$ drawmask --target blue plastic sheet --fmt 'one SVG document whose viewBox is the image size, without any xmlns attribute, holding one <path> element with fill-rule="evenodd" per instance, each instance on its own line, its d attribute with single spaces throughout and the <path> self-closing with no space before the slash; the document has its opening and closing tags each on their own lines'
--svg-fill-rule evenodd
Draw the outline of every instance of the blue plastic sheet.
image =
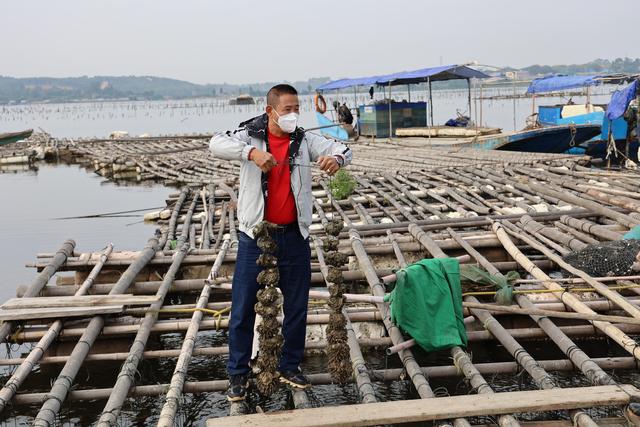
<svg viewBox="0 0 640 427">
<path fill-rule="evenodd" d="M 487 78 L 489 76 L 479 71 L 463 65 L 446 65 L 437 67 L 425 68 L 417 70 L 401 72 L 383 75 L 357 78 L 348 78 L 331 81 L 320 85 L 317 89 L 318 91 L 333 90 L 357 86 L 362 86 L 381 85 L 385 86 L 389 85 L 414 84 L 429 81 L 436 81 L 477 78 Z"/>
<path fill-rule="evenodd" d="M 599 84 L 600 75 L 579 76 L 559 75 L 552 75 L 539 78 L 533 80 L 527 90 L 527 93 L 531 94 L 548 92 L 573 88 L 590 86 Z"/>
<path fill-rule="evenodd" d="M 635 98 L 638 85 L 638 81 L 636 80 L 624 88 L 615 92 L 612 96 L 609 104 L 608 104 L 605 116 L 610 120 L 614 120 L 622 116 L 625 112 L 630 102 Z"/>
</svg>

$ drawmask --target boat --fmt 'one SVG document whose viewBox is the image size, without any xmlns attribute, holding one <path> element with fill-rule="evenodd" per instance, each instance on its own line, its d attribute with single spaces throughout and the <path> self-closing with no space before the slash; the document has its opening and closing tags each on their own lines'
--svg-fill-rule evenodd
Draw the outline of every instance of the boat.
<svg viewBox="0 0 640 427">
<path fill-rule="evenodd" d="M 243 94 L 229 100 L 229 105 L 251 105 L 255 104 L 255 101 L 252 96 L 251 96 L 247 94 Z"/>
<path fill-rule="evenodd" d="M 359 135 L 380 139 L 397 138 L 402 139 L 407 143 L 433 147 L 442 146 L 470 147 L 489 150 L 523 151 L 545 153 L 561 153 L 588 140 L 601 133 L 601 123 L 560 123 L 543 127 L 539 126 L 512 132 L 503 132 L 500 128 L 490 127 L 477 127 L 469 118 L 459 113 L 444 126 L 436 126 L 433 119 L 433 107 L 431 89 L 432 82 L 451 80 L 466 80 L 469 91 L 468 98 L 468 111 L 471 111 L 471 78 L 483 79 L 490 76 L 465 65 L 448 65 L 379 76 L 336 80 L 320 85 L 317 89 L 319 96 L 326 90 L 338 90 L 361 86 L 380 86 L 386 91 L 384 100 L 357 107 L 358 117 L 357 127 Z M 428 102 L 411 102 L 409 84 L 428 83 Z M 400 102 L 390 101 L 391 87 L 397 85 L 407 85 L 408 100 Z M 317 112 L 319 124 L 326 126 L 333 121 L 325 116 L 321 110 Z M 325 135 L 346 140 L 344 134 L 337 136 L 327 127 Z"/>
<path fill-rule="evenodd" d="M 507 151 L 533 152 L 544 153 L 563 153 L 575 146 L 600 134 L 602 127 L 598 124 L 578 124 L 574 125 L 565 125 L 551 126 L 525 130 L 477 138 L 477 140 L 470 143 L 470 146 L 474 148 L 502 150 Z"/>
<path fill-rule="evenodd" d="M 567 125 L 542 127 L 511 132 L 488 133 L 482 134 L 479 130 L 476 136 L 430 137 L 424 137 L 408 136 L 393 140 L 413 147 L 448 148 L 470 148 L 486 150 L 496 150 L 541 153 L 563 153 L 579 141 L 587 140 L 600 133 L 600 124 L 583 124 L 581 125 Z M 411 132 L 410 128 L 400 133 Z"/>
<path fill-rule="evenodd" d="M 5 133 L 0 134 L 0 145 L 5 145 L 13 143 L 26 138 L 30 137 L 33 132 L 33 129 L 26 130 L 17 132 Z"/>
<path fill-rule="evenodd" d="M 322 114 L 316 111 L 317 120 L 319 125 L 317 129 L 323 134 L 336 139 L 345 141 L 349 139 L 348 131 L 340 126 L 340 125 L 333 122 L 328 118 Z"/>
<path fill-rule="evenodd" d="M 565 104 L 545 105 L 540 105 L 533 115 L 536 122 L 539 126 L 545 127 L 572 124 L 572 125 L 595 124 L 601 126 L 601 132 L 592 138 L 582 142 L 579 146 L 571 147 L 567 152 L 574 153 L 585 153 L 593 157 L 606 158 L 608 142 L 612 139 L 618 148 L 627 151 L 632 161 L 638 161 L 638 140 L 633 140 L 627 150 L 626 145 L 628 127 L 627 123 L 622 116 L 610 120 L 605 118 L 605 111 L 608 105 L 591 104 L 590 99 L 590 87 L 604 84 L 620 84 L 637 78 L 637 76 L 625 74 L 600 74 L 598 75 L 553 75 L 534 79 L 529 86 L 526 93 L 533 97 L 533 107 L 535 111 L 535 98 L 538 94 L 576 88 L 584 88 L 585 103 L 576 103 L 571 100 Z"/>
</svg>

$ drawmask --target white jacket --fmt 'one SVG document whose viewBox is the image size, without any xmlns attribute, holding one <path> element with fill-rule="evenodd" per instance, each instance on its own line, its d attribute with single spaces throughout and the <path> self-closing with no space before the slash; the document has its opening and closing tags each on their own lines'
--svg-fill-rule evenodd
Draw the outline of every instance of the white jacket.
<svg viewBox="0 0 640 427">
<path fill-rule="evenodd" d="M 265 114 L 241 124 L 241 128 L 235 131 L 217 134 L 212 137 L 209 147 L 214 156 L 221 159 L 242 161 L 240 172 L 240 185 L 237 210 L 239 229 L 253 238 L 253 228 L 264 219 L 265 200 L 268 195 L 266 189 L 266 176 L 254 162 L 248 160 L 248 154 L 253 147 L 267 152 L 267 128 L 268 118 Z M 307 239 L 312 219 L 313 199 L 312 192 L 311 169 L 310 165 L 322 156 L 337 156 L 342 158 L 344 167 L 351 162 L 352 152 L 346 145 L 322 136 L 305 132 L 302 128 L 298 128 L 291 136 L 290 153 L 291 177 L 291 187 L 296 204 L 298 223 L 302 236 Z"/>
</svg>

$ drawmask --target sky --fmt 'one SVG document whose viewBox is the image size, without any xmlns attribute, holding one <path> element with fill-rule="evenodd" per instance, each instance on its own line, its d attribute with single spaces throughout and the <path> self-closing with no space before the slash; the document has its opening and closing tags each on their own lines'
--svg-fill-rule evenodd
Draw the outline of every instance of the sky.
<svg viewBox="0 0 640 427">
<path fill-rule="evenodd" d="M 597 58 L 640 57 L 640 47 L 634 34 L 640 4 L 639 0 L 538 0 L 534 2 L 517 0 L 393 1 L 333 0 L 318 1 L 294 0 L 227 0 L 223 1 L 187 0 L 31 0 L 14 1 L 4 0 L 2 4 L 2 24 L 0 28 L 0 75 L 19 77 L 43 76 L 58 77 L 89 75 L 149 75 L 175 78 L 200 83 L 244 83 L 282 80 L 293 81 L 324 76 L 335 78 L 380 74 L 444 64 L 476 62 L 480 64 L 521 67 L 533 64 L 583 63 Z"/>
</svg>

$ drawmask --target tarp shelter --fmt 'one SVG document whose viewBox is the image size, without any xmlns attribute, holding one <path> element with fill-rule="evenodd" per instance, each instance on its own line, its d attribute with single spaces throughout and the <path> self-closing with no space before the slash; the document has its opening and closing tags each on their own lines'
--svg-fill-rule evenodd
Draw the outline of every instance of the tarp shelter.
<svg viewBox="0 0 640 427">
<path fill-rule="evenodd" d="M 581 76 L 571 75 L 552 75 L 535 79 L 531 82 L 527 90 L 527 94 L 532 94 L 548 92 L 574 88 L 586 87 L 599 84 L 602 76 L 598 75 Z"/>
<path fill-rule="evenodd" d="M 603 84 L 620 84 L 629 81 L 638 77 L 637 75 L 623 74 L 619 74 L 579 75 L 551 75 L 535 79 L 531 82 L 527 90 L 527 94 L 533 94 L 549 92 L 575 88 L 589 88 L 587 87 Z"/>
<path fill-rule="evenodd" d="M 620 90 L 615 91 L 611 98 L 610 102 L 607 107 L 605 115 L 607 119 L 614 120 L 622 116 L 625 112 L 629 104 L 636 96 L 639 84 L 638 85 L 638 80 L 634 80 L 632 83 Z"/>
<path fill-rule="evenodd" d="M 489 78 L 487 74 L 464 65 L 447 65 L 420 69 L 412 71 L 406 71 L 382 75 L 356 78 L 347 78 L 330 81 L 319 86 L 315 89 L 319 92 L 330 90 L 337 90 L 361 86 L 379 86 L 388 87 L 392 86 L 425 83 L 429 83 L 429 106 L 431 122 L 433 126 L 433 117 L 432 102 L 431 83 L 435 81 L 458 80 L 467 80 L 468 88 L 469 115 L 471 112 L 471 87 L 469 82 L 471 78 Z M 391 136 L 392 134 L 391 112 L 389 115 L 389 130 Z M 391 103 L 389 103 L 389 108 L 391 111 Z"/>
<path fill-rule="evenodd" d="M 444 65 L 446 66 L 433 67 L 410 71 L 406 71 L 383 75 L 355 78 L 348 78 L 331 81 L 321 85 L 315 90 L 319 91 L 343 89 L 348 87 L 379 85 L 380 86 L 390 86 L 422 83 L 429 82 L 461 79 L 482 78 L 486 78 L 491 77 L 483 73 L 464 65 Z"/>
</svg>

